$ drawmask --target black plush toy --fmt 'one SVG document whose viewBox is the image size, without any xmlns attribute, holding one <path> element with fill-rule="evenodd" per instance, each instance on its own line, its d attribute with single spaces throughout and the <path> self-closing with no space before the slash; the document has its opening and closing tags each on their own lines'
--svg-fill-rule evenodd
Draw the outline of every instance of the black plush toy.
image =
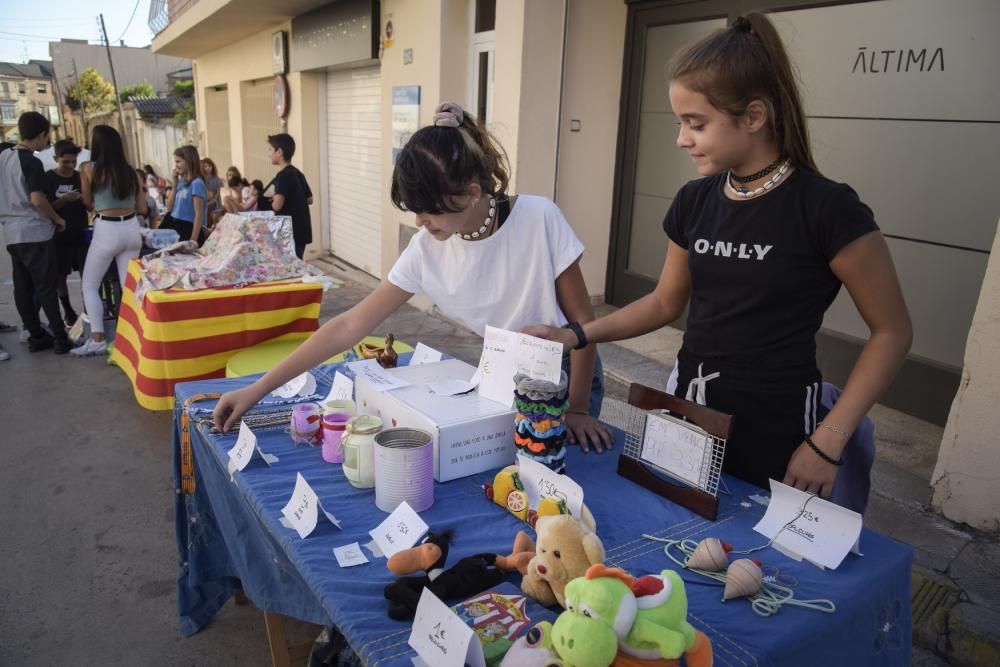
<svg viewBox="0 0 1000 667">
<path fill-rule="evenodd" d="M 463 558 L 450 568 L 444 569 L 447 559 L 452 531 L 444 531 L 439 533 L 429 533 L 419 545 L 394 555 L 388 560 L 387 568 L 396 575 L 409 575 L 422 570 L 426 573 L 419 576 L 402 576 L 384 589 L 384 596 L 389 601 L 388 616 L 395 620 L 408 620 L 414 617 L 422 591 L 427 588 L 443 601 L 470 596 L 490 588 L 499 583 L 509 569 L 516 569 L 519 559 L 516 553 L 508 557 L 495 554 L 479 554 Z"/>
</svg>

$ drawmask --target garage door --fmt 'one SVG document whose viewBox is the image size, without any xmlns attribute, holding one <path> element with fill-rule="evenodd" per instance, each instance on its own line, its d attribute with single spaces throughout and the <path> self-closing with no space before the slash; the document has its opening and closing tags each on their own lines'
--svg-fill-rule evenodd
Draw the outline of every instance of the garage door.
<svg viewBox="0 0 1000 667">
<path fill-rule="evenodd" d="M 382 191 L 380 160 L 381 150 L 380 75 L 377 67 L 327 73 L 327 141 L 331 251 L 339 258 L 373 275 L 377 275 L 380 269 L 381 237 L 381 205 L 385 197 Z"/>
</svg>

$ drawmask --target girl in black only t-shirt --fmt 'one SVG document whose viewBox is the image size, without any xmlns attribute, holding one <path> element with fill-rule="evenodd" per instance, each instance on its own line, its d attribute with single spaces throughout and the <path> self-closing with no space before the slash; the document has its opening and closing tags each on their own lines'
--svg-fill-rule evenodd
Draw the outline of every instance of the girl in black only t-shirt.
<svg viewBox="0 0 1000 667">
<path fill-rule="evenodd" d="M 870 210 L 850 187 L 822 177 L 813 162 L 801 103 L 786 52 L 771 22 L 761 14 L 749 14 L 682 51 L 671 63 L 669 97 L 680 126 L 676 145 L 688 151 L 702 178 L 680 189 L 663 221 L 669 244 L 666 262 L 654 292 L 604 318 L 586 324 L 582 331 L 589 342 L 613 341 L 641 335 L 677 320 L 690 300 L 686 331 L 676 370 L 677 394 L 735 416 L 733 433 L 726 447 L 724 470 L 765 488 L 770 477 L 829 498 L 842 452 L 853 430 L 893 379 L 909 348 L 912 334 L 910 321 L 888 249 Z M 826 416 L 819 404 L 822 384 L 816 361 L 815 334 L 843 283 L 872 333 L 837 403 Z M 575 347 L 579 337 L 570 330 L 533 326 L 525 331 Z"/>
</svg>

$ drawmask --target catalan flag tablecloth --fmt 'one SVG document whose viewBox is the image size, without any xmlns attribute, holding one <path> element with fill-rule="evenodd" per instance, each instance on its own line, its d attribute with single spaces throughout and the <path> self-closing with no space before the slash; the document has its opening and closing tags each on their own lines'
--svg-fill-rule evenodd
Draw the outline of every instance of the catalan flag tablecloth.
<svg viewBox="0 0 1000 667">
<path fill-rule="evenodd" d="M 140 306 L 136 301 L 134 291 L 141 275 L 141 264 L 135 259 L 130 265 L 124 289 L 111 361 L 122 369 L 131 381 L 136 399 L 143 407 L 153 410 L 173 409 L 174 385 L 179 382 L 224 377 L 227 362 L 232 355 L 248 347 L 268 340 L 304 338 L 317 329 L 323 290 L 319 283 L 303 283 L 297 279 L 254 284 L 249 286 L 191 290 L 170 289 L 148 292 Z"/>
</svg>

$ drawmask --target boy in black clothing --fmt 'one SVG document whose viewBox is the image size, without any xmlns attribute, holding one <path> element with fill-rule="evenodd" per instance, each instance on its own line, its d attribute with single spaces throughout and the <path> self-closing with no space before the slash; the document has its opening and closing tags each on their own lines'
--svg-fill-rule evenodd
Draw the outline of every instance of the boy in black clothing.
<svg viewBox="0 0 1000 667">
<path fill-rule="evenodd" d="M 81 188 L 80 173 L 76 171 L 77 157 L 81 149 L 69 140 L 59 140 L 53 147 L 57 165 L 56 169 L 46 172 L 47 194 L 54 210 L 58 211 L 67 224 L 63 232 L 55 235 L 55 249 L 58 272 L 57 279 L 57 293 L 63 308 L 67 325 L 71 325 L 78 317 L 72 306 L 68 293 L 67 278 L 74 270 L 82 274 L 87 251 L 86 232 L 88 221 L 87 211 L 81 199 Z"/>
<path fill-rule="evenodd" d="M 268 153 L 272 164 L 282 167 L 271 182 L 274 187 L 274 195 L 271 201 L 271 208 L 277 215 L 287 215 L 292 217 L 293 235 L 296 255 L 299 259 L 303 257 L 305 246 L 312 242 L 311 220 L 309 207 L 313 202 L 313 196 L 304 174 L 289 163 L 295 151 L 295 141 L 290 135 L 283 133 L 268 136 Z"/>
<path fill-rule="evenodd" d="M 66 354 L 72 348 L 60 313 L 56 292 L 57 266 L 52 238 L 55 233 L 65 228 L 65 222 L 52 208 L 46 197 L 46 182 L 44 168 L 33 152 L 48 146 L 50 127 L 48 119 L 36 112 L 26 112 L 19 117 L 18 126 L 21 139 L 15 147 L 0 154 L 0 218 L 8 251 L 11 256 L 15 303 L 24 327 L 29 333 L 29 349 L 33 352 L 51 348 L 58 354 Z M 45 311 L 52 333 L 51 337 L 42 327 L 38 315 L 38 304 Z"/>
</svg>

